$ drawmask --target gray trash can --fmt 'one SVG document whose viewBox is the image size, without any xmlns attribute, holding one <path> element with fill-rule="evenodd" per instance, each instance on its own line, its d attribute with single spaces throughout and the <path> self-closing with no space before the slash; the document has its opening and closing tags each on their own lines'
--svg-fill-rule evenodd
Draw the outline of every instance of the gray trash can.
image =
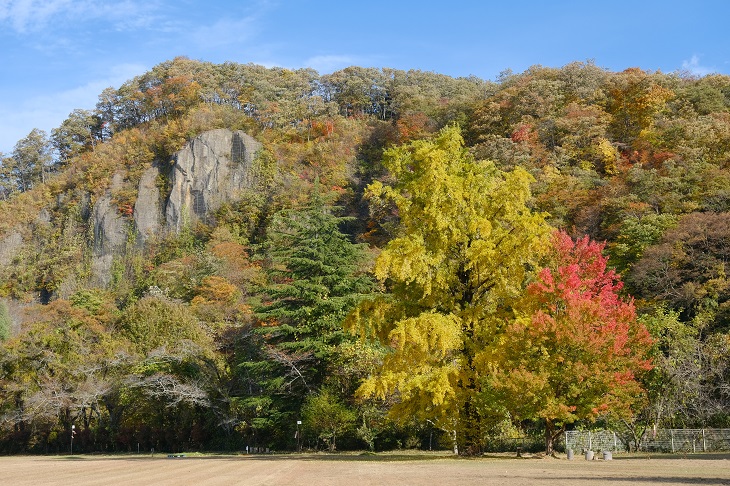
<svg viewBox="0 0 730 486">
<path fill-rule="evenodd" d="M 588 460 L 593 460 L 594 458 L 594 452 L 590 450 L 589 450 L 585 452 L 585 459 Z"/>
</svg>

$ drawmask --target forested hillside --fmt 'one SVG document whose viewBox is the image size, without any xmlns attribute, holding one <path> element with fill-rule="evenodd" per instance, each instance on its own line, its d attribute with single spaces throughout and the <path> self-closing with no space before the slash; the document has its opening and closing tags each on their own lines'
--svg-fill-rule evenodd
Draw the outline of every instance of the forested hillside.
<svg viewBox="0 0 730 486">
<path fill-rule="evenodd" d="M 95 110 L 77 110 L 49 134 L 36 129 L 0 158 L 0 450 L 6 453 L 67 451 L 74 424 L 74 451 L 207 450 L 330 448 L 452 447 L 462 453 L 478 453 L 499 437 L 541 433 L 549 452 L 565 427 L 612 427 L 635 446 L 645 429 L 656 426 L 730 426 L 730 286 L 724 265 L 730 257 L 730 76 L 651 73 L 635 68 L 614 74 L 589 62 L 503 74 L 497 82 L 425 72 L 352 67 L 331 74 L 177 58 L 100 95 Z"/>
</svg>

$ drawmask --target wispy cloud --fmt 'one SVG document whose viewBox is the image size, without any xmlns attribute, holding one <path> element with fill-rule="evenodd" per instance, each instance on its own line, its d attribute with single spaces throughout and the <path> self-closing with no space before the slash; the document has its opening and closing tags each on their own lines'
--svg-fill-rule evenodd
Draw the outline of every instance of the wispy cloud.
<svg viewBox="0 0 730 486">
<path fill-rule="evenodd" d="M 718 70 L 714 68 L 701 65 L 700 60 L 698 55 L 693 55 L 690 60 L 684 60 L 682 63 L 682 69 L 689 72 L 694 75 L 699 76 L 703 76 L 714 73 L 718 72 Z"/>
<path fill-rule="evenodd" d="M 158 1 L 146 1 L 124 0 L 116 2 L 102 2 L 87 0 L 0 0 L 0 25 L 5 24 L 18 33 L 25 33 L 36 32 L 54 25 L 63 27 L 69 22 L 75 23 L 82 22 L 95 22 L 104 21 L 110 23 L 116 29 L 125 30 L 152 26 L 158 17 L 156 13 L 160 6 Z"/>
<path fill-rule="evenodd" d="M 238 19 L 221 19 L 212 24 L 200 26 L 191 33 L 191 37 L 198 47 L 204 50 L 233 45 L 239 45 L 251 39 L 257 31 L 256 22 L 256 18 L 254 15 Z"/>
</svg>

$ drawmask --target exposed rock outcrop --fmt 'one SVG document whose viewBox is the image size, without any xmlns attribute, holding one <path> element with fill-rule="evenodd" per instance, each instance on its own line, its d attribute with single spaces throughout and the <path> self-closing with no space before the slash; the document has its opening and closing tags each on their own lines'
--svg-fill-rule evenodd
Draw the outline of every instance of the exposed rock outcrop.
<svg viewBox="0 0 730 486">
<path fill-rule="evenodd" d="M 111 196 L 107 193 L 97 201 L 92 212 L 93 232 L 93 246 L 91 270 L 92 274 L 92 283 L 96 285 L 105 286 L 111 282 L 111 270 L 114 256 L 122 254 L 126 245 L 127 233 L 127 224 L 116 206 L 111 204 Z"/>
<path fill-rule="evenodd" d="M 209 222 L 212 214 L 224 203 L 236 201 L 244 190 L 253 186 L 252 166 L 256 153 L 262 145 L 244 132 L 219 129 L 200 134 L 173 156 L 169 180 L 163 181 L 161 166 L 154 165 L 145 169 L 140 179 L 131 218 L 114 203 L 114 193 L 125 190 L 124 174 L 114 174 L 108 188 L 91 204 L 90 194 L 82 198 L 81 217 L 89 222 L 93 244 L 91 251 L 91 282 L 82 282 L 70 274 L 57 290 L 57 295 L 69 295 L 80 285 L 108 286 L 112 280 L 112 268 L 115 258 L 124 257 L 130 243 L 140 248 L 153 239 L 169 232 L 178 233 L 185 224 L 193 224 L 197 221 Z M 0 237 L 0 266 L 8 266 L 29 243 L 19 231 L 12 231 Z M 45 209 L 37 215 L 35 225 L 54 225 L 51 211 Z M 170 187 L 170 194 L 161 194 L 164 186 Z M 59 205 L 65 202 L 60 198 Z"/>
<path fill-rule="evenodd" d="M 137 243 L 141 245 L 150 239 L 160 234 L 162 227 L 162 215 L 160 199 L 160 191 L 157 184 L 160 172 L 158 167 L 154 166 L 146 170 L 141 177 L 139 185 L 137 198 L 135 203 L 133 215 L 137 234 Z"/>
<path fill-rule="evenodd" d="M 210 214 L 218 208 L 223 202 L 236 200 L 241 190 L 252 187 L 251 167 L 255 154 L 262 145 L 244 132 L 219 129 L 204 133 L 194 139 L 182 150 L 174 155 L 174 166 L 170 178 L 171 192 L 167 201 L 165 215 L 167 228 L 176 232 L 180 230 L 184 224 L 208 220 Z"/>
<path fill-rule="evenodd" d="M 156 165 L 145 170 L 140 180 L 133 213 L 135 240 L 139 246 L 167 231 L 179 232 L 184 224 L 209 220 L 211 214 L 225 202 L 236 200 L 242 190 L 252 186 L 251 167 L 256 153 L 262 145 L 244 132 L 219 129 L 200 134 L 173 156 L 173 165 L 169 181 L 170 193 L 165 202 L 161 197 L 158 181 L 160 170 Z M 92 283 L 106 287 L 111 281 L 111 270 L 114 258 L 123 254 L 128 241 L 129 223 L 112 203 L 111 192 L 122 183 L 118 175 L 112 181 L 111 190 L 97 200 L 91 215 L 94 238 L 92 257 Z"/>
</svg>

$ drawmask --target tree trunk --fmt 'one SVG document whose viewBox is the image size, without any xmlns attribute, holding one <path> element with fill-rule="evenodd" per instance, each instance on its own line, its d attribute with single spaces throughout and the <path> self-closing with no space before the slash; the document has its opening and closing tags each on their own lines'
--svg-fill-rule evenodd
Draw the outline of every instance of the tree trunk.
<svg viewBox="0 0 730 486">
<path fill-rule="evenodd" d="M 482 442 L 481 417 L 474 398 L 478 395 L 478 386 L 476 380 L 476 366 L 474 362 L 475 353 L 474 348 L 474 331 L 475 323 L 466 319 L 462 324 L 462 330 L 464 337 L 462 352 L 465 359 L 465 367 L 468 375 L 460 381 L 460 386 L 464 392 L 465 400 L 461 412 L 459 424 L 462 440 L 462 446 L 461 455 L 478 455 L 481 451 Z M 460 273 L 460 280 L 466 288 L 462 298 L 463 306 L 468 307 L 473 299 L 473 292 L 469 286 L 471 271 L 465 270 Z"/>
<path fill-rule="evenodd" d="M 552 455 L 554 451 L 553 442 L 553 431 L 554 425 L 551 420 L 546 420 L 545 433 L 545 441 L 546 455 Z"/>
<path fill-rule="evenodd" d="M 553 456 L 555 455 L 555 451 L 554 446 L 556 439 L 562 434 L 564 430 L 564 426 L 560 428 L 556 429 L 553 420 L 546 420 L 545 433 L 545 441 L 546 455 Z"/>
<path fill-rule="evenodd" d="M 471 395 L 476 387 L 471 383 L 469 384 L 469 395 L 464 403 L 460 425 L 462 440 L 462 447 L 461 454 L 470 456 L 477 455 L 481 452 L 481 421 L 479 412 L 473 402 L 473 399 Z M 473 382 L 471 378 L 469 382 Z"/>
</svg>

